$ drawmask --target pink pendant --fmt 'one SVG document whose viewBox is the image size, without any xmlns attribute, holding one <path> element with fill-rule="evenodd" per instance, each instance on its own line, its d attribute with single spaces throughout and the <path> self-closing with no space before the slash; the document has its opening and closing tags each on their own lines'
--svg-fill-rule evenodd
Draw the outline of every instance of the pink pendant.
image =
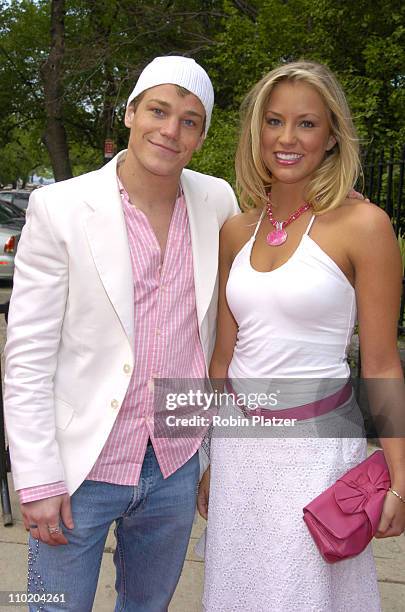
<svg viewBox="0 0 405 612">
<path fill-rule="evenodd" d="M 275 229 L 270 233 L 268 234 L 266 240 L 268 245 L 273 246 L 278 246 L 284 243 L 287 239 L 287 232 L 283 229 Z"/>
</svg>

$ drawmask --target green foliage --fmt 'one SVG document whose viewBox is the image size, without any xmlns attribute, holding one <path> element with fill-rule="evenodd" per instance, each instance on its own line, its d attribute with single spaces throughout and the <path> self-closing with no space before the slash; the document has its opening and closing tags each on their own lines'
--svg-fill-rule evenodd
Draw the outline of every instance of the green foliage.
<svg viewBox="0 0 405 612">
<path fill-rule="evenodd" d="M 234 185 L 235 183 L 234 160 L 237 141 L 238 125 L 238 114 L 234 111 L 228 111 L 216 108 L 213 114 L 211 126 L 206 140 L 201 150 L 194 154 L 192 161 L 189 167 L 195 170 L 223 178 Z"/>
<path fill-rule="evenodd" d="M 49 163 L 44 145 L 40 142 L 40 135 L 34 130 L 27 130 L 23 128 L 16 127 L 10 133 L 10 138 L 0 149 L 0 184 L 5 185 L 16 182 L 18 178 L 25 183 L 37 168 L 46 163 Z"/>
<path fill-rule="evenodd" d="M 279 63 L 304 57 L 326 63 L 339 77 L 347 93 L 364 149 L 392 145 L 398 148 L 405 140 L 405 89 L 405 4 L 399 0 L 253 0 L 239 2 L 227 0 L 105 0 L 71 0 L 67 2 L 65 56 L 64 117 L 75 173 L 101 165 L 104 138 L 112 136 L 120 149 L 126 145 L 127 132 L 122 123 L 125 101 L 143 65 L 156 55 L 171 53 L 190 55 L 206 67 L 214 83 L 217 105 L 207 142 L 193 160 L 192 167 L 234 180 L 233 160 L 236 138 L 239 105 L 245 94 L 258 79 Z M 26 156 L 36 164 L 44 122 L 44 101 L 39 69 L 49 51 L 49 16 L 51 3 L 47 0 L 0 0 L 0 148 L 3 152 L 0 161 L 0 172 L 4 172 L 3 156 L 10 154 L 10 171 L 22 176 L 26 171 Z M 23 148 L 18 149 L 16 137 L 21 141 L 21 130 L 32 132 Z M 6 147 L 13 142 L 21 154 L 16 154 Z"/>
<path fill-rule="evenodd" d="M 131 0 L 69 0 L 65 22 L 66 38 L 65 42 L 63 118 L 72 155 L 74 172 L 90 169 L 103 162 L 103 145 L 106 137 L 113 137 L 121 149 L 127 142 L 127 132 L 121 123 L 125 101 L 139 73 L 147 61 L 159 54 L 175 53 L 197 56 L 200 49 L 214 42 L 212 34 L 221 20 L 214 9 L 215 1 L 175 0 L 169 2 L 161 0 L 141 0 L 135 3 Z M 23 124 L 41 138 L 45 121 L 43 88 L 40 77 L 40 68 L 49 53 L 50 33 L 50 2 L 46 0 L 11 0 L 0 4 L 0 148 L 6 146 L 13 137 L 14 128 Z M 25 174 L 25 166 L 12 165 L 18 177 Z"/>
</svg>

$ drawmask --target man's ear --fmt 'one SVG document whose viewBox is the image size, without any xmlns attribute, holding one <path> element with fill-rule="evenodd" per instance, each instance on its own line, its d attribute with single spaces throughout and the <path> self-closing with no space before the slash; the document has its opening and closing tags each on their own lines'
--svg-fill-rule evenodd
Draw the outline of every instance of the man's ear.
<svg viewBox="0 0 405 612">
<path fill-rule="evenodd" d="M 135 115 L 135 111 L 132 105 L 129 105 L 126 110 L 124 118 L 124 123 L 127 128 L 131 128 L 134 115 Z"/>
</svg>

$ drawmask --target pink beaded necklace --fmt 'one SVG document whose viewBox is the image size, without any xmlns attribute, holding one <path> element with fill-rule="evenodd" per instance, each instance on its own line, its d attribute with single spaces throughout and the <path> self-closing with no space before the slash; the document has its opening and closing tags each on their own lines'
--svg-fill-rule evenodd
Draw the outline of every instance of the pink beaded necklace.
<svg viewBox="0 0 405 612">
<path fill-rule="evenodd" d="M 270 222 L 275 229 L 267 235 L 266 241 L 269 246 L 278 246 L 284 243 L 287 239 L 288 235 L 284 228 L 298 218 L 312 206 L 310 203 L 306 202 L 289 216 L 287 220 L 281 221 L 275 221 L 273 215 L 271 199 L 270 193 L 269 192 L 266 208 L 267 214 Z"/>
</svg>

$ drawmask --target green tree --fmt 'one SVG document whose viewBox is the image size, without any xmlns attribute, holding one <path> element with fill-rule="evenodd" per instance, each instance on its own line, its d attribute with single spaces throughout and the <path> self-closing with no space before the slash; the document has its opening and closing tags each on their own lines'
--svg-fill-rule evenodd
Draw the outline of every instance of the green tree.
<svg viewBox="0 0 405 612">
<path fill-rule="evenodd" d="M 342 0 L 257 0 L 249 2 L 250 11 L 242 10 L 239 3 L 226 0 L 222 4 L 224 15 L 215 43 L 206 50 L 203 58 L 215 85 L 217 103 L 222 111 L 231 112 L 230 129 L 234 133 L 233 116 L 245 94 L 264 74 L 280 63 L 304 58 L 325 63 L 336 73 L 347 94 L 361 142 L 363 150 L 390 145 L 398 152 L 405 141 L 405 117 L 403 111 L 405 100 L 405 5 L 399 0 L 359 0 L 355 3 Z M 217 127 L 213 126 L 206 155 L 213 160 L 213 167 L 219 167 L 221 159 L 226 165 L 228 157 L 222 149 L 223 135 L 218 132 L 218 147 L 216 143 Z M 233 172 L 228 168 L 225 176 L 230 176 Z M 205 160 L 203 148 L 201 162 Z"/>
<path fill-rule="evenodd" d="M 405 9 L 401 0 L 265 0 L 112 0 L 70 0 L 66 3 L 62 109 L 73 173 L 96 167 L 102 163 L 103 144 L 106 137 L 113 137 L 119 149 L 126 145 L 127 132 L 122 122 L 126 99 L 142 67 L 155 55 L 170 53 L 190 55 L 206 67 L 212 78 L 216 94 L 216 108 L 207 142 L 193 161 L 193 167 L 233 179 L 233 158 L 238 129 L 238 109 L 243 96 L 258 79 L 279 63 L 304 57 L 324 62 L 338 75 L 347 93 L 364 149 L 380 147 L 388 143 L 398 149 L 405 140 L 404 96 L 405 62 L 404 55 Z M 40 69 L 50 52 L 50 3 L 46 0 L 0 0 L 0 144 L 3 148 L 13 137 L 15 128 L 32 132 L 33 160 L 37 155 L 46 120 L 43 85 L 40 78 Z"/>
<path fill-rule="evenodd" d="M 28 130 L 42 130 L 42 138 L 50 147 L 60 140 L 61 129 L 66 131 L 73 172 L 82 171 L 84 158 L 92 165 L 88 169 L 101 164 L 105 137 L 113 136 L 120 148 L 126 144 L 127 134 L 122 122 L 126 98 L 144 64 L 157 54 L 174 53 L 196 55 L 206 46 L 214 42 L 215 25 L 220 20 L 212 1 L 177 0 L 171 2 L 163 1 L 101 0 L 96 3 L 89 0 L 72 0 L 66 4 L 64 42 L 64 53 L 61 54 L 61 37 L 52 43 L 50 7 L 58 5 L 63 6 L 62 0 L 52 2 L 23 0 L 0 3 L 0 91 L 0 144 L 6 144 L 12 133 L 12 127 L 26 125 Z M 49 131 L 50 120 L 55 129 L 51 138 Z M 14 92 L 11 104 L 7 92 Z M 67 162 L 68 154 L 66 149 L 62 154 Z M 59 155 L 64 146 L 59 146 Z"/>
</svg>

